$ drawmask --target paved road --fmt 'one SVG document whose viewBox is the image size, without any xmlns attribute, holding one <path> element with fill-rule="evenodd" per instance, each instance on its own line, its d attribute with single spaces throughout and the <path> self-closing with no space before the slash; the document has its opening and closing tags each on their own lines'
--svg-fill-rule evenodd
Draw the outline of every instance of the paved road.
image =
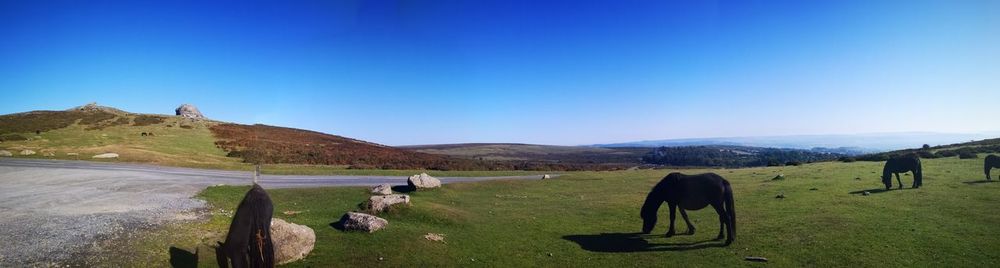
<svg viewBox="0 0 1000 268">
<path fill-rule="evenodd" d="M 126 236 L 139 229 L 153 227 L 168 221 L 191 218 L 191 212 L 203 207 L 204 203 L 191 197 L 207 186 L 220 184 L 235 185 L 248 185 L 252 174 L 248 172 L 226 171 L 96 162 L 0 158 L 0 263 L 0 267 L 18 266 L 73 262 L 85 255 L 102 251 L 98 241 Z M 373 185 L 383 183 L 406 185 L 406 176 L 318 176 L 264 175 L 259 183 L 266 189 L 275 188 Z M 506 177 L 451 177 L 441 178 L 444 183 L 507 179 L 536 179 L 541 176 L 510 176 Z"/>
</svg>

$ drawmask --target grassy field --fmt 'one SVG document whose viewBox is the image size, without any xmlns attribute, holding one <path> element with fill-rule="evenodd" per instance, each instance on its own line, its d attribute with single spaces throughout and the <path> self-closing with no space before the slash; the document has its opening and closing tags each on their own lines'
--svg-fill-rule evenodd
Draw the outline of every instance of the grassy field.
<svg viewBox="0 0 1000 268">
<path fill-rule="evenodd" d="M 656 170 L 571 173 L 553 180 L 521 181 L 497 181 L 446 185 L 438 190 L 412 193 L 413 206 L 381 215 L 391 222 L 387 229 L 371 234 L 339 231 L 329 226 L 345 212 L 353 210 L 368 196 L 364 188 L 277 189 L 268 191 L 275 203 L 275 216 L 313 228 L 318 236 L 315 250 L 304 260 L 288 265 L 292 267 L 365 266 L 488 266 L 499 267 L 554 266 L 562 267 L 659 266 L 710 267 L 763 264 L 744 261 L 745 256 L 764 256 L 771 261 L 765 265 L 825 267 L 834 266 L 899 266 L 988 267 L 1000 261 L 1000 243 L 996 229 L 1000 223 L 1000 183 L 983 183 L 982 159 L 947 158 L 924 160 L 924 187 L 916 190 L 908 188 L 913 178 L 904 176 L 905 190 L 882 191 L 880 180 L 881 162 L 836 163 L 832 162 L 785 167 L 709 170 L 682 170 L 687 173 L 716 172 L 730 180 L 735 190 L 738 238 L 731 246 L 723 247 L 711 240 L 718 232 L 717 216 L 708 209 L 689 213 L 698 230 L 695 235 L 664 238 L 667 208 L 661 209 L 661 222 L 652 235 L 636 235 L 642 225 L 637 212 L 646 193 L 669 170 Z M 223 237 L 232 212 L 247 187 L 211 187 L 198 195 L 212 206 L 207 220 L 170 226 L 143 236 L 145 240 L 136 241 L 134 258 L 126 261 L 133 265 L 168 264 L 172 254 L 178 262 L 185 251 L 198 251 L 200 266 L 215 266 L 212 244 Z M 445 243 L 424 240 L 426 233 L 444 233 Z M 294 216 L 285 216 L 283 211 L 302 211 Z M 784 174 L 786 179 L 771 181 L 777 174 Z M 678 218 L 679 232 L 684 232 L 683 222 Z M 774 198 L 781 193 L 787 198 Z"/>
</svg>

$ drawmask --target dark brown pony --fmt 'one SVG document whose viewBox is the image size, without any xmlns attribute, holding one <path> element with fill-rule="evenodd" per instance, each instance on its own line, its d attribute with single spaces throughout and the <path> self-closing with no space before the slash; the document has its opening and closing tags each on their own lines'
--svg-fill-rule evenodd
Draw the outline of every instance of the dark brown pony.
<svg viewBox="0 0 1000 268">
<path fill-rule="evenodd" d="M 228 268 L 231 260 L 232 267 L 238 268 L 249 267 L 274 267 L 274 251 L 270 231 L 270 224 L 273 214 L 273 205 L 267 193 L 259 185 L 254 184 L 252 188 L 248 191 L 235 212 L 225 243 L 219 243 L 216 253 L 219 267 Z"/>
<path fill-rule="evenodd" d="M 987 180 L 991 180 L 990 173 L 991 169 L 996 168 L 1000 168 L 1000 157 L 991 154 L 986 157 L 984 163 L 984 170 L 986 177 Z"/>
<path fill-rule="evenodd" d="M 675 211 L 679 206 L 680 212 L 687 225 L 688 234 L 694 234 L 695 228 L 688 219 L 685 210 L 699 210 L 711 205 L 719 215 L 720 231 L 716 239 L 720 240 L 726 238 L 725 245 L 731 244 L 735 237 L 735 217 L 733 192 L 729 182 L 715 173 L 709 173 L 694 175 L 686 175 L 674 172 L 668 175 L 655 185 L 647 197 L 641 211 L 641 216 L 643 220 L 643 233 L 649 234 L 656 225 L 658 210 L 665 201 L 668 205 L 670 210 L 670 225 L 666 236 L 671 236 L 675 234 L 674 222 L 675 218 Z M 724 229 L 728 235 L 724 237 Z"/>
<path fill-rule="evenodd" d="M 887 160 L 884 166 L 882 180 L 887 190 L 891 189 L 892 184 L 891 182 L 892 174 L 896 174 L 895 175 L 899 184 L 899 189 L 903 188 L 899 173 L 913 172 L 914 180 L 912 186 L 914 188 L 919 188 L 922 184 L 922 170 L 921 163 L 918 157 L 914 155 L 909 156 L 895 157 Z"/>
</svg>

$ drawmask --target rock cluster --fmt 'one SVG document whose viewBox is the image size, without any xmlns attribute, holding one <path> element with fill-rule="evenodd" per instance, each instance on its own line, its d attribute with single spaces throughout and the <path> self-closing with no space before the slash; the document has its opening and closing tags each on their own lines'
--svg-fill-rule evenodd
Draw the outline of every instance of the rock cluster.
<svg viewBox="0 0 1000 268">
<path fill-rule="evenodd" d="M 179 107 L 175 109 L 175 114 L 185 118 L 202 119 L 206 117 L 194 106 L 189 104 L 184 104 Z"/>
<path fill-rule="evenodd" d="M 369 188 L 371 195 L 367 201 L 361 204 L 361 209 L 370 214 L 355 212 L 348 212 L 342 216 L 335 226 L 335 227 L 344 231 L 353 231 L 374 232 L 383 228 L 388 225 L 388 221 L 382 218 L 372 215 L 381 213 L 395 206 L 409 206 L 411 201 L 410 196 L 403 194 L 393 194 L 392 185 L 384 183 Z M 421 174 L 410 176 L 407 181 L 409 189 L 415 190 L 441 187 L 441 181 L 422 172 Z"/>
<path fill-rule="evenodd" d="M 36 152 L 32 150 L 22 150 L 19 154 L 25 156 L 32 155 L 36 154 Z"/>
<path fill-rule="evenodd" d="M 2 150 L 0 150 L 0 156 L 9 157 L 13 155 L 10 151 Z"/>
</svg>

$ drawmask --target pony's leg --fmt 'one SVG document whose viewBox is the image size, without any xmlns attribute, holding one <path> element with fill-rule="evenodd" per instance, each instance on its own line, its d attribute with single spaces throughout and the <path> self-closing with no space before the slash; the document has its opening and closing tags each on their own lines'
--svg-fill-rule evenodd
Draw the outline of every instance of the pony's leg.
<svg viewBox="0 0 1000 268">
<path fill-rule="evenodd" d="M 725 232 L 730 227 L 727 225 L 728 221 L 728 215 L 725 211 L 722 203 L 716 204 L 710 204 L 719 216 L 720 226 L 719 234 L 717 235 L 716 240 L 721 240 L 725 238 Z M 731 231 L 729 236 L 732 236 Z"/>
<path fill-rule="evenodd" d="M 680 212 L 680 213 L 684 220 L 687 226 L 687 235 L 693 235 L 695 232 L 695 228 L 691 222 L 689 220 L 684 209 L 682 208 L 678 208 Z"/>
<path fill-rule="evenodd" d="M 664 235 L 668 237 L 675 235 L 675 228 L 674 223 L 676 215 L 675 214 L 677 206 L 675 204 L 669 203 L 668 202 L 669 210 L 670 210 L 669 215 L 669 222 L 670 220 L 668 232 Z"/>
<path fill-rule="evenodd" d="M 902 185 L 899 173 L 895 173 L 895 177 L 896 176 L 899 187 L 899 189 L 903 189 L 903 183 Z"/>
</svg>

